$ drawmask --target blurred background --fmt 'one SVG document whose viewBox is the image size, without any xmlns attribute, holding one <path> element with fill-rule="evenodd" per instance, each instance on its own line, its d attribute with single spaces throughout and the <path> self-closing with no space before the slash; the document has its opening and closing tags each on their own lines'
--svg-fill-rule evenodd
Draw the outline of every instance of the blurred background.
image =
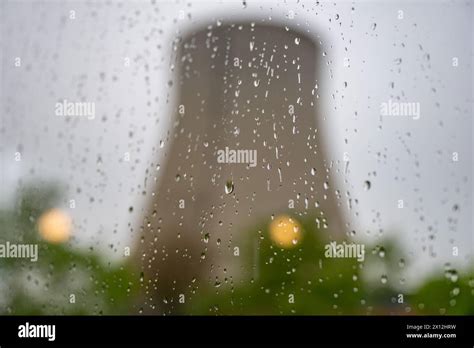
<svg viewBox="0 0 474 348">
<path fill-rule="evenodd" d="M 5 314 L 219 314 L 474 314 L 474 289 L 472 213 L 472 3 L 465 1 L 404 2 L 370 1 L 332 3 L 323 1 L 193 1 L 5 1 L 1 3 L 0 243 L 30 243 L 39 245 L 38 260 L 0 257 L 0 313 Z M 332 242 L 365 245 L 365 260 L 326 257 L 325 246 Z M 256 167 L 243 163 L 218 163 L 217 152 L 226 148 L 257 151 Z M 420 115 L 384 115 L 380 106 L 389 103 L 417 103 Z M 57 112 L 57 104 L 65 102 L 93 104 L 91 114 Z"/>
</svg>

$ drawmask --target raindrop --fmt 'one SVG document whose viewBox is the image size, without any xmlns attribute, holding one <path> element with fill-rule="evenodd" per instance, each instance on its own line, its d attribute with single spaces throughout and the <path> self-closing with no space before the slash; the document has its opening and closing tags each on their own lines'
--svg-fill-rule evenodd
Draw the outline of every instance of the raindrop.
<svg viewBox="0 0 474 348">
<path fill-rule="evenodd" d="M 229 179 L 226 183 L 225 188 L 225 193 L 227 194 L 231 194 L 234 190 L 234 185 L 232 181 L 230 180 Z"/>
<path fill-rule="evenodd" d="M 371 182 L 367 180 L 364 182 L 364 188 L 366 191 L 370 190 L 371 186 Z"/>
<path fill-rule="evenodd" d="M 459 276 L 458 275 L 457 271 L 453 269 L 449 268 L 445 270 L 445 277 L 451 280 L 453 283 L 458 281 Z"/>
<path fill-rule="evenodd" d="M 401 258 L 398 263 L 399 267 L 402 268 L 405 266 L 405 260 L 402 258 Z"/>
<path fill-rule="evenodd" d="M 385 249 L 382 247 L 381 247 L 378 252 L 379 257 L 384 258 L 385 256 Z"/>
</svg>

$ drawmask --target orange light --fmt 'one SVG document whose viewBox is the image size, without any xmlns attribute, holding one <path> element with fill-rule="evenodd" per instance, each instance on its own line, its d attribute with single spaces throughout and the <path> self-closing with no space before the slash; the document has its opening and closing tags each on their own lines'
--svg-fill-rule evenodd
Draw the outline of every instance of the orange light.
<svg viewBox="0 0 474 348">
<path fill-rule="evenodd" d="M 56 244 L 65 242 L 69 239 L 71 231 L 72 225 L 71 219 L 68 214 L 58 209 L 51 209 L 40 216 L 38 223 L 38 228 L 40 236 L 46 241 L 52 243 Z"/>
<path fill-rule="evenodd" d="M 286 215 L 280 215 L 273 220 L 270 225 L 270 236 L 273 242 L 277 245 L 282 248 L 291 248 L 296 246 L 301 241 L 302 237 L 301 227 L 299 223 L 293 218 Z"/>
</svg>

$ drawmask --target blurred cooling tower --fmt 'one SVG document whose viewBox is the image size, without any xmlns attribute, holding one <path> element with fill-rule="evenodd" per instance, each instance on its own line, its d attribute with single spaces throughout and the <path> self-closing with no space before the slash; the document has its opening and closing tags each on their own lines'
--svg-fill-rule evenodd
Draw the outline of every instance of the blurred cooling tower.
<svg viewBox="0 0 474 348">
<path fill-rule="evenodd" d="M 174 85 L 177 95 L 170 129 L 164 146 L 165 156 L 160 162 L 160 175 L 155 192 L 143 222 L 139 251 L 147 289 L 170 313 L 175 311 L 178 294 L 190 292 L 199 280 L 211 282 L 226 269 L 227 273 L 237 272 L 238 259 L 232 253 L 242 237 L 260 223 L 270 223 L 273 214 L 312 214 L 328 225 L 326 232 L 333 237 L 343 234 L 343 225 L 329 175 L 330 162 L 322 146 L 322 132 L 318 126 L 322 116 L 318 114 L 318 88 L 325 88 L 318 79 L 318 49 L 312 40 L 300 33 L 281 27 L 245 23 L 228 25 L 223 24 L 190 33 L 177 44 Z M 218 163 L 218 150 L 257 150 L 256 167 L 243 163 Z"/>
</svg>

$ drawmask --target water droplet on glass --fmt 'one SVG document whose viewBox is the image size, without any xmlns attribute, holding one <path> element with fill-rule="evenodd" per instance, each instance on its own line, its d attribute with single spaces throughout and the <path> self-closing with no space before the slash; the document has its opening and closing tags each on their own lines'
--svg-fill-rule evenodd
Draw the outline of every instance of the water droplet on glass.
<svg viewBox="0 0 474 348">
<path fill-rule="evenodd" d="M 405 266 L 405 260 L 402 258 L 401 258 L 398 263 L 399 267 L 402 268 Z"/>
<path fill-rule="evenodd" d="M 381 247 L 378 252 L 379 257 L 384 258 L 385 256 L 385 249 L 382 247 Z"/>
<path fill-rule="evenodd" d="M 366 191 L 370 190 L 371 186 L 371 182 L 367 180 L 367 181 L 364 182 L 364 188 Z"/>
<path fill-rule="evenodd" d="M 227 194 L 231 194 L 234 190 L 234 185 L 232 181 L 230 180 L 229 179 L 226 183 L 225 188 L 225 193 Z"/>
<path fill-rule="evenodd" d="M 445 277 L 452 281 L 453 282 L 457 282 L 459 277 L 457 271 L 453 269 L 449 268 L 445 270 Z"/>
</svg>

